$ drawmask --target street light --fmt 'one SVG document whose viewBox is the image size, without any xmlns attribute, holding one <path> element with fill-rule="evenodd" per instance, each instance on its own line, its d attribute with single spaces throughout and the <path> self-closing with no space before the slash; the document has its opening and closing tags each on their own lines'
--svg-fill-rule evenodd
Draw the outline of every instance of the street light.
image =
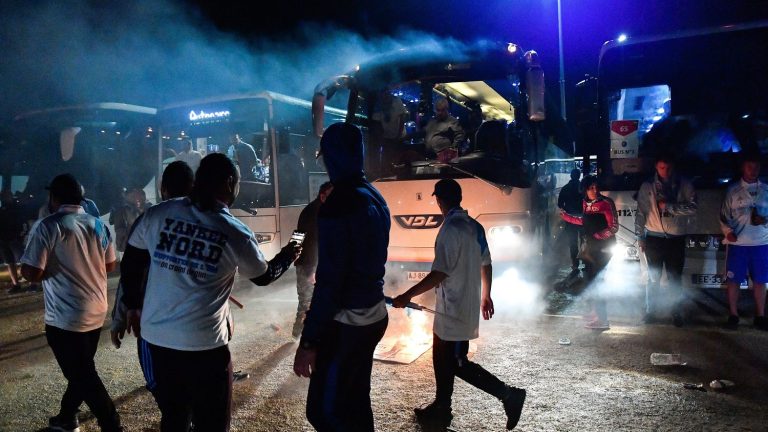
<svg viewBox="0 0 768 432">
<path fill-rule="evenodd" d="M 565 87 L 564 66 L 563 44 L 562 27 L 562 19 L 561 0 L 557 0 L 558 18 L 558 32 L 559 54 L 559 65 L 560 79 L 559 77 L 560 90 L 561 118 L 566 121 Z"/>
</svg>

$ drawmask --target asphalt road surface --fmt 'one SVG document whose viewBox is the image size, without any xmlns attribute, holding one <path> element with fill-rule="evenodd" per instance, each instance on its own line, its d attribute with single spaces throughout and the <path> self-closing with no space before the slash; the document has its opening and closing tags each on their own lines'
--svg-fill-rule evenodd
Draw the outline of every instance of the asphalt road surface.
<svg viewBox="0 0 768 432">
<path fill-rule="evenodd" d="M 497 316 L 482 325 L 473 359 L 510 384 L 527 389 L 529 395 L 517 430 L 527 431 L 768 431 L 768 377 L 768 333 L 752 329 L 748 319 L 739 331 L 721 330 L 716 324 L 722 317 L 712 317 L 698 308 L 690 312 L 688 325 L 680 329 L 668 324 L 642 325 L 635 305 L 637 292 L 625 291 L 609 300 L 612 328 L 604 333 L 585 330 L 582 320 L 587 295 L 578 295 L 578 277 L 559 288 L 564 292 L 556 293 L 502 274 L 494 283 Z M 234 293 L 246 308 L 234 310 L 237 328 L 231 345 L 235 369 L 249 373 L 251 378 L 235 383 L 232 423 L 232 431 L 312 431 L 304 416 L 307 381 L 294 376 L 291 368 L 296 345 L 290 334 L 296 303 L 295 286 L 292 272 L 275 286 L 258 288 L 240 280 Z M 0 431 L 44 431 L 48 417 L 56 414 L 65 382 L 44 339 L 42 293 L 8 294 L 2 291 L 0 301 Z M 431 400 L 435 388 L 429 350 L 410 365 L 375 362 L 372 383 L 372 397 L 377 431 L 420 431 L 411 409 Z M 144 387 L 132 336 L 127 336 L 121 349 L 114 348 L 105 329 L 96 358 L 97 367 L 129 431 L 159 431 L 159 411 Z M 460 381 L 455 388 L 453 428 L 460 431 L 504 431 L 505 418 L 500 402 Z M 686 366 L 661 367 L 650 365 L 649 356 L 655 352 L 681 354 Z M 715 379 L 729 379 L 736 385 L 727 392 L 689 390 L 683 383 L 706 384 Z M 86 405 L 81 406 L 82 432 L 99 430 Z M 401 311 L 391 312 L 393 331 L 401 331 L 406 317 Z M 568 338 L 570 345 L 560 345 L 560 338 Z M 111 294 L 117 280 L 110 279 Z"/>
</svg>

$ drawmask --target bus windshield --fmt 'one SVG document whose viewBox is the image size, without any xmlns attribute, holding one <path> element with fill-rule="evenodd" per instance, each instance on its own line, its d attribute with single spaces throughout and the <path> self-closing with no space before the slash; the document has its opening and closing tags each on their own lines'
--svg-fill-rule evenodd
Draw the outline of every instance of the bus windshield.
<svg viewBox="0 0 768 432">
<path fill-rule="evenodd" d="M 671 39 L 658 39 L 611 47 L 603 52 L 600 65 L 599 87 L 603 144 L 597 151 L 603 179 L 610 189 L 635 189 L 652 171 L 653 158 L 662 152 L 676 157 L 678 171 L 692 178 L 698 186 L 710 187 L 729 182 L 733 178 L 738 153 L 749 149 L 768 154 L 768 84 L 765 79 L 768 69 L 768 59 L 750 51 L 756 39 L 768 44 L 768 27 L 759 26 L 740 30 L 713 32 Z"/>
<path fill-rule="evenodd" d="M 349 73 L 321 83 L 315 91 L 315 102 L 332 104 L 347 110 L 346 121 L 355 123 L 363 129 L 366 147 L 366 175 L 372 180 L 389 181 L 471 177 L 504 187 L 529 187 L 530 183 L 525 167 L 539 159 L 533 142 L 532 123 L 544 120 L 543 97 L 543 77 L 535 52 L 522 53 L 516 45 L 510 44 L 502 48 L 488 46 L 468 48 L 464 51 L 434 53 L 418 51 L 418 47 L 383 56 Z M 540 84 L 540 91 L 530 91 Z"/>
<path fill-rule="evenodd" d="M 507 147 L 510 140 L 507 134 L 514 131 L 514 111 L 510 103 L 515 87 L 506 80 L 492 81 L 432 83 L 426 88 L 421 82 L 407 83 L 382 92 L 365 95 L 369 97 L 368 126 L 369 169 L 381 173 L 382 181 L 395 180 L 478 177 L 501 185 L 520 186 L 525 184 L 520 146 Z M 489 133 L 477 133 L 484 122 L 494 122 L 494 127 L 484 126 Z M 442 147 L 456 149 L 446 158 L 442 157 Z M 440 108 L 446 108 L 441 117 Z"/>
</svg>

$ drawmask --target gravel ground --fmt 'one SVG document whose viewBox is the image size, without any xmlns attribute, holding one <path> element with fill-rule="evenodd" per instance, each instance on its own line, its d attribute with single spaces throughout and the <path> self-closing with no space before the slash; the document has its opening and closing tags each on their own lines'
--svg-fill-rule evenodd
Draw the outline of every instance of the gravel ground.
<svg viewBox="0 0 768 432">
<path fill-rule="evenodd" d="M 768 334 L 745 326 L 737 332 L 727 332 L 702 319 L 680 330 L 668 325 L 639 326 L 636 315 L 629 313 L 612 314 L 612 329 L 599 334 L 583 329 L 580 315 L 585 306 L 579 296 L 560 293 L 549 295 L 550 305 L 512 294 L 517 287 L 496 283 L 498 317 L 482 325 L 474 360 L 512 385 L 528 389 L 528 397 L 518 431 L 768 431 L 768 414 L 764 407 L 768 399 L 766 369 L 768 362 Z M 296 302 L 292 273 L 280 285 L 264 288 L 240 283 L 234 293 L 245 305 L 245 309 L 235 311 L 237 325 L 232 347 L 235 369 L 249 372 L 250 379 L 235 383 L 232 431 L 312 431 L 303 414 L 308 382 L 292 374 L 292 361 L 296 345 L 289 335 Z M 1 293 L 0 306 L 0 431 L 43 431 L 49 416 L 56 414 L 65 383 L 42 334 L 42 293 L 9 294 Z M 377 431 L 420 431 L 411 409 L 431 400 L 434 390 L 431 356 L 429 351 L 410 365 L 375 362 L 372 380 L 372 395 Z M 143 384 L 131 335 L 119 350 L 112 347 L 105 330 L 95 362 L 129 432 L 159 430 L 159 412 Z M 459 431 L 504 430 L 505 420 L 501 403 L 458 380 L 454 397 L 454 427 Z M 688 363 L 685 367 L 662 368 L 651 366 L 648 358 L 652 352 L 680 352 Z M 685 390 L 682 383 L 707 383 L 715 378 L 733 380 L 737 387 L 726 393 Z M 98 431 L 96 424 L 84 405 L 81 431 Z M 524 303 L 528 318 L 511 306 L 515 298 Z M 569 337 L 571 346 L 557 344 L 560 337 Z M 622 310 L 617 301 L 610 310 Z"/>
</svg>

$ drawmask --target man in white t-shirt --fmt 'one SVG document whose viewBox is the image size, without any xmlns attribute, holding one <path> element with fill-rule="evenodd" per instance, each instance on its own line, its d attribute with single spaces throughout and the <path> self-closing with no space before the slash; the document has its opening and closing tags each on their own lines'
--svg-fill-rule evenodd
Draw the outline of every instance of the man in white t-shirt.
<svg viewBox="0 0 768 432">
<path fill-rule="evenodd" d="M 451 401 L 455 376 L 501 400 L 507 416 L 507 429 L 513 429 L 518 423 L 526 395 L 525 390 L 509 386 L 480 366 L 467 359 L 469 340 L 478 338 L 480 310 L 487 321 L 494 313 L 491 291 L 492 272 L 491 259 L 483 227 L 459 206 L 462 198 L 460 185 L 453 179 L 443 179 L 436 183 L 433 194 L 445 218 L 437 237 L 435 245 L 435 259 L 430 272 L 423 280 L 392 301 L 395 307 L 404 307 L 416 296 L 436 288 L 436 314 L 433 326 L 433 363 L 436 381 L 436 399 L 430 404 L 415 410 L 418 419 L 424 422 L 435 423 L 442 427 L 448 426 L 452 418 Z"/>
<path fill-rule="evenodd" d="M 232 365 L 228 344 L 233 332 L 233 323 L 228 302 L 236 273 L 262 286 L 276 280 L 300 254 L 300 247 L 290 242 L 272 261 L 266 261 L 251 230 L 228 212 L 228 206 L 234 202 L 239 188 L 239 175 L 236 165 L 223 154 L 213 153 L 201 160 L 190 197 L 167 200 L 148 209 L 131 234 L 121 268 L 128 329 L 145 340 L 151 355 L 151 365 L 146 365 L 155 381 L 154 395 L 162 414 L 161 431 L 188 430 L 193 417 L 195 428 L 204 431 L 229 431 L 232 387 Z M 146 288 L 142 298 L 143 276 L 147 273 Z"/>
<path fill-rule="evenodd" d="M 740 285 L 745 282 L 748 275 L 751 279 L 755 306 L 754 327 L 760 330 L 768 331 L 768 321 L 765 316 L 766 288 L 768 281 L 768 185 L 759 181 L 761 165 L 761 155 L 756 152 L 745 152 L 742 157 L 741 166 L 741 180 L 729 187 L 721 207 L 720 218 L 721 229 L 725 237 L 726 251 L 726 282 L 729 304 L 729 317 L 724 327 L 734 330 L 738 329 L 739 321 L 738 303 L 740 292 Z"/>
<path fill-rule="evenodd" d="M 94 358 L 107 311 L 107 273 L 115 269 L 116 259 L 114 247 L 107 228 L 101 220 L 86 213 L 80 204 L 83 200 L 81 185 L 71 174 L 63 174 L 54 178 L 49 187 L 52 214 L 37 222 L 29 237 L 25 252 L 21 259 L 23 276 L 32 283 L 42 282 L 44 293 L 46 338 L 67 381 L 67 388 L 62 398 L 59 414 L 49 419 L 49 428 L 59 431 L 78 431 L 77 413 L 82 402 L 86 403 L 98 420 L 102 431 L 121 431 L 120 419 L 114 405 L 95 368 Z"/>
<path fill-rule="evenodd" d="M 189 139 L 185 139 L 185 149 L 177 154 L 175 159 L 178 161 L 182 161 L 186 163 L 192 169 L 193 173 L 196 171 L 199 166 L 202 159 L 202 153 L 194 149 L 193 142 Z"/>
</svg>

